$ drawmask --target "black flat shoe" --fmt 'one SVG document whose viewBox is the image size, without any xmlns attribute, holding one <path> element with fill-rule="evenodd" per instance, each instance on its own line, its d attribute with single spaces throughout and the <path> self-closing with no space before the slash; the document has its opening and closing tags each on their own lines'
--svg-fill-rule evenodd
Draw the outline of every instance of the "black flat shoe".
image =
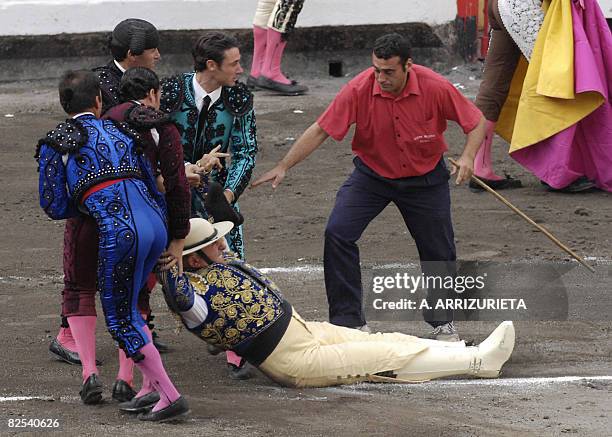
<svg viewBox="0 0 612 437">
<path fill-rule="evenodd" d="M 125 402 L 129 401 L 135 397 L 136 393 L 132 388 L 126 381 L 119 379 L 114 382 L 112 389 L 112 398 L 120 402 Z"/>
<path fill-rule="evenodd" d="M 80 365 L 82 364 L 79 356 L 77 352 L 70 351 L 62 346 L 55 337 L 49 345 L 49 352 L 50 356 L 57 360 L 66 362 L 66 363 L 74 365 Z M 96 365 L 100 366 L 102 361 L 96 360 Z"/>
<path fill-rule="evenodd" d="M 159 401 L 160 397 L 158 392 L 151 392 L 140 397 L 134 397 L 129 401 L 120 403 L 118 406 L 120 411 L 131 413 L 139 413 L 146 412 L 149 410 Z"/>
<path fill-rule="evenodd" d="M 247 78 L 246 84 L 249 89 L 253 91 L 259 89 L 259 78 L 256 78 L 250 75 Z"/>
<path fill-rule="evenodd" d="M 506 178 L 501 180 L 492 180 L 480 177 L 478 178 L 485 183 L 491 188 L 495 190 L 511 189 L 516 188 L 522 188 L 522 182 L 518 179 L 516 179 L 506 174 Z M 469 185 L 470 191 L 475 192 L 480 192 L 485 190 L 482 187 L 472 180 L 470 180 Z"/>
<path fill-rule="evenodd" d="M 87 405 L 97 404 L 101 402 L 102 398 L 102 385 L 97 374 L 91 374 L 83 385 L 79 393 L 83 403 Z"/>
<path fill-rule="evenodd" d="M 597 187 L 595 187 L 595 183 L 584 176 L 581 176 L 573 182 L 567 186 L 562 188 L 557 189 L 552 187 L 544 181 L 541 181 L 541 184 L 545 186 L 547 190 L 552 192 L 571 193 L 576 193 L 588 191 L 592 190 Z"/>
<path fill-rule="evenodd" d="M 291 96 L 295 96 L 304 94 L 308 91 L 308 87 L 300 84 L 292 80 L 290 84 L 284 84 L 273 80 L 263 76 L 260 76 L 258 80 L 258 85 L 259 87 L 267 90 L 274 91 L 282 95 Z"/>
<path fill-rule="evenodd" d="M 138 415 L 138 419 L 143 421 L 158 422 L 164 422 L 177 420 L 185 416 L 190 411 L 186 400 L 182 396 L 166 407 L 156 412 L 150 411 L 146 413 L 142 413 Z"/>
<path fill-rule="evenodd" d="M 231 363 L 227 363 L 228 371 L 228 375 L 230 379 L 235 380 L 245 380 L 253 378 L 255 376 L 254 367 L 250 364 L 243 358 L 239 367 Z"/>
</svg>

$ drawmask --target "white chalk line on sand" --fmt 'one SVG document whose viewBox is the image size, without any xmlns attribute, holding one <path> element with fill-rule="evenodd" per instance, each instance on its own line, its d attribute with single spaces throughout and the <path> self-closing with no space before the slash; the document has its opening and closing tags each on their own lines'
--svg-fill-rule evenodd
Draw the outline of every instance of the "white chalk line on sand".
<svg viewBox="0 0 612 437">
<path fill-rule="evenodd" d="M 25 401 L 34 400 L 49 401 L 53 401 L 56 399 L 55 398 L 48 396 L 10 396 L 8 397 L 0 397 L 0 402 L 8 402 Z"/>
<path fill-rule="evenodd" d="M 277 273 L 284 273 L 288 274 L 297 273 L 323 273 L 323 265 L 319 264 L 305 264 L 307 265 L 267 267 L 257 269 L 264 274 Z M 0 283 L 11 283 L 42 280 L 60 281 L 64 280 L 62 275 L 43 275 L 37 278 L 12 275 L 0 276 Z M 372 270 L 383 269 L 414 269 L 420 266 L 416 263 L 391 263 L 387 264 L 383 264 L 365 265 L 361 267 L 364 269 Z M 602 258 L 588 257 L 584 259 L 591 261 L 596 261 L 598 265 L 612 265 L 612 260 Z M 528 263 L 532 262 L 536 263 L 539 261 L 529 261 L 516 261 L 520 263 Z"/>
<path fill-rule="evenodd" d="M 419 383 L 399 383 L 379 384 L 357 384 L 352 386 L 336 387 L 329 387 L 328 390 L 343 391 L 354 393 L 357 392 L 369 392 L 391 387 L 392 386 L 394 391 L 403 389 L 408 390 L 423 388 L 424 389 L 434 389 L 441 386 L 460 386 L 501 387 L 509 387 L 524 388 L 533 386 L 537 386 L 561 384 L 584 383 L 603 381 L 612 381 L 612 376 L 572 376 L 550 377 L 516 378 L 482 379 L 441 380 L 428 381 Z"/>
<path fill-rule="evenodd" d="M 414 388 L 420 386 L 433 388 L 437 386 L 483 386 L 516 387 L 549 384 L 563 384 L 581 382 L 608 381 L 612 381 L 612 376 L 562 376 L 559 377 L 510 378 L 490 379 L 456 380 L 441 380 L 412 384 L 393 384 L 395 390 L 398 387 Z M 12 402 L 38 400 L 45 401 L 52 401 L 57 399 L 49 396 L 7 396 L 5 397 L 0 397 L 0 402 Z M 349 389 L 350 386 L 342 387 L 331 387 L 326 389 L 333 390 L 358 391 L 366 385 L 353 385 L 354 389 Z M 368 384 L 367 387 L 372 388 L 373 385 Z M 381 384 L 380 386 L 387 386 L 390 384 Z"/>
</svg>

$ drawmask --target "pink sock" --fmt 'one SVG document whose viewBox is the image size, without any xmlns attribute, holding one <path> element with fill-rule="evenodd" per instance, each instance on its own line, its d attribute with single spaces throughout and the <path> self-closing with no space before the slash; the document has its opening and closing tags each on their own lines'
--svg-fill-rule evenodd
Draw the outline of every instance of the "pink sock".
<svg viewBox="0 0 612 437">
<path fill-rule="evenodd" d="M 502 180 L 503 178 L 494 173 L 491 160 L 491 148 L 494 135 L 495 122 L 487 120 L 486 123 L 486 133 L 485 138 L 481 146 L 476 155 L 474 163 L 474 174 L 479 177 L 491 180 Z"/>
<path fill-rule="evenodd" d="M 266 51 L 265 58 L 261 72 L 262 75 L 277 82 L 290 85 L 291 81 L 284 76 L 281 70 L 281 64 L 282 58 L 287 41 L 282 41 L 282 33 L 279 32 L 272 29 L 268 29 L 267 36 Z"/>
<path fill-rule="evenodd" d="M 128 358 L 123 350 L 119 348 L 118 350 L 119 360 L 119 368 L 116 380 L 122 380 L 126 382 L 131 386 L 133 386 L 133 373 L 134 363 L 132 359 Z"/>
<path fill-rule="evenodd" d="M 236 366 L 239 367 L 242 360 L 242 358 L 232 351 L 226 351 L 226 358 L 227 362 Z"/>
<path fill-rule="evenodd" d="M 156 390 L 154 386 L 152 384 L 149 378 L 143 373 L 142 376 L 142 386 L 138 393 L 137 392 L 136 397 L 141 397 Z M 152 334 L 149 328 L 145 324 L 144 329 L 147 334 L 150 341 L 152 342 Z"/>
<path fill-rule="evenodd" d="M 56 338 L 60 345 L 71 352 L 75 352 L 77 349 L 76 344 L 71 332 L 71 328 L 65 328 L 61 327 L 59 332 Z"/>
<path fill-rule="evenodd" d="M 160 400 L 153 409 L 154 412 L 163 409 L 178 399 L 181 396 L 172 383 L 165 370 L 159 353 L 151 341 L 139 351 L 146 357 L 139 362 L 135 364 L 143 374 L 148 377 L 152 384 L 160 394 Z"/>
<path fill-rule="evenodd" d="M 82 372 L 84 383 L 90 375 L 98 372 L 96 365 L 96 340 L 95 336 L 96 322 L 96 316 L 74 316 L 67 319 L 70 326 L 71 330 L 82 365 Z"/>
<path fill-rule="evenodd" d="M 250 75 L 256 78 L 260 76 L 263 65 L 266 53 L 267 37 L 268 28 L 262 28 L 257 26 L 253 26 L 254 47 L 253 54 L 252 64 L 251 66 Z"/>
</svg>

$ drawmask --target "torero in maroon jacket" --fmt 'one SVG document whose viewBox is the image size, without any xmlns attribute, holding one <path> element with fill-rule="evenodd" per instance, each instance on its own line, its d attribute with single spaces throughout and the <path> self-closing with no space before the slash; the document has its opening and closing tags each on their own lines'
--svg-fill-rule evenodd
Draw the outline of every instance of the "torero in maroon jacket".
<svg viewBox="0 0 612 437">
<path fill-rule="evenodd" d="M 190 190 L 185 173 L 182 144 L 178 130 L 167 118 L 165 114 L 151 107 L 131 101 L 116 106 L 108 110 L 104 117 L 115 121 L 126 122 L 140 133 L 144 141 L 144 154 L 148 159 L 155 173 L 162 176 L 168 212 L 168 222 L 169 240 L 175 240 L 184 239 L 189 231 L 190 205 Z"/>
</svg>

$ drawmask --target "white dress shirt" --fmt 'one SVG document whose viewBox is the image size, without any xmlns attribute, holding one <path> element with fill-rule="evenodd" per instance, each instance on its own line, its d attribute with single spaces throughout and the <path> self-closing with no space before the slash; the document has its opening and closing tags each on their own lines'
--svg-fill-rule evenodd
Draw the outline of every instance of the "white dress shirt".
<svg viewBox="0 0 612 437">
<path fill-rule="evenodd" d="M 211 102 L 210 100 L 209 109 L 220 97 L 222 88 L 221 86 L 209 93 L 206 92 L 196 80 L 196 75 L 193 76 L 193 81 L 194 97 L 198 111 L 199 112 L 202 110 L 203 100 L 207 95 L 210 96 Z"/>
</svg>

